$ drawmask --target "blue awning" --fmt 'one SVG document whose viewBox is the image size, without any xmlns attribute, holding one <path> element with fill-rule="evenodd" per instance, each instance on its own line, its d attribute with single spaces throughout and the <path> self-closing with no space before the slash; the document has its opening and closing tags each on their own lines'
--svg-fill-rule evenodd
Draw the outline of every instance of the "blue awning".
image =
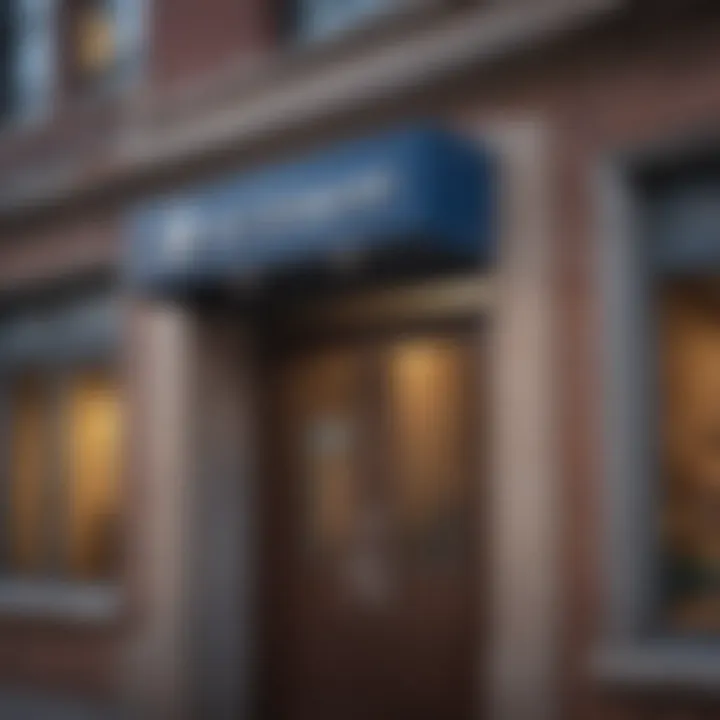
<svg viewBox="0 0 720 720">
<path fill-rule="evenodd" d="M 379 136 L 350 141 L 300 160 L 195 188 L 151 202 L 137 210 L 131 218 L 128 272 L 132 284 L 155 290 L 210 286 L 228 280 L 310 271 L 337 265 L 337 259 L 358 258 L 363 267 L 391 257 L 399 269 L 420 257 L 432 263 L 470 263 L 489 258 L 491 250 L 492 198 L 493 182 L 490 155 L 478 145 L 437 128 L 424 126 L 401 129 Z"/>
</svg>

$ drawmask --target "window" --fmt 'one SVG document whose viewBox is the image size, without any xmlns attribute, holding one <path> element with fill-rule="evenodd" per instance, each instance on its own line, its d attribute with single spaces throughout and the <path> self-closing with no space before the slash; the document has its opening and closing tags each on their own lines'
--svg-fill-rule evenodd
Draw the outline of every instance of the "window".
<svg viewBox="0 0 720 720">
<path fill-rule="evenodd" d="M 604 238 L 607 326 L 605 343 L 607 435 L 606 476 L 608 515 L 604 526 L 608 588 L 605 644 L 599 655 L 602 672 L 619 681 L 701 684 L 708 681 L 706 650 L 719 648 L 720 634 L 720 242 L 720 166 L 708 154 L 700 161 L 645 162 L 611 178 L 608 208 L 619 222 Z"/>
<path fill-rule="evenodd" d="M 80 91 L 92 90 L 120 85 L 134 78 L 142 64 L 144 45 L 145 14 L 147 9 L 147 0 L 79 0 L 73 11 L 70 24 L 71 33 L 70 42 L 71 51 L 70 74 L 72 84 Z"/>
<path fill-rule="evenodd" d="M 720 292 L 717 238 L 720 227 L 720 172 L 704 167 L 676 173 L 652 189 L 649 213 L 650 242 L 654 244 L 652 299 L 658 351 L 659 425 L 656 431 L 659 439 L 660 501 L 659 624 L 668 633 L 685 636 L 720 637 Z"/>
<path fill-rule="evenodd" d="M 119 552 L 119 474 L 121 455 L 121 430 L 120 401 L 116 373 L 101 367 L 93 367 L 74 374 L 67 385 L 67 401 L 64 408 L 63 426 L 65 427 L 63 455 L 66 459 L 69 507 L 67 547 L 68 551 L 68 567 L 72 577 L 83 580 L 111 578 L 118 572 Z"/>
<path fill-rule="evenodd" d="M 7 0 L 0 4 L 0 117 L 36 121 L 45 117 L 53 104 L 59 75 L 62 85 L 81 92 L 121 86 L 137 77 L 144 60 L 147 0 Z"/>
<path fill-rule="evenodd" d="M 113 361 L 114 334 L 118 324 L 113 302 L 96 299 L 70 302 L 52 309 L 42 307 L 8 314 L 0 321 L 0 386 L 4 434 L 0 484 L 6 521 L 0 525 L 4 578 L 81 583 L 105 583 L 117 579 L 121 557 L 119 532 L 122 411 L 119 377 Z"/>
<path fill-rule="evenodd" d="M 56 12 L 57 0 L 20 0 L 17 5 L 17 17 L 16 21 L 17 33 L 17 61 L 15 79 L 15 89 L 18 111 L 24 118 L 39 119 L 47 112 L 52 101 L 55 82 L 55 69 L 57 64 L 56 49 Z"/>
<path fill-rule="evenodd" d="M 52 102 L 55 82 L 56 54 L 56 20 L 57 0 L 11 0 L 0 5 L 0 112 L 3 117 L 18 117 L 22 119 L 37 120 L 47 112 Z"/>
<path fill-rule="evenodd" d="M 665 279 L 659 292 L 661 384 L 662 490 L 662 623 L 671 632 L 686 635 L 720 635 L 720 287 L 715 278 L 699 277 Z"/>
<path fill-rule="evenodd" d="M 367 23 L 381 16 L 398 10 L 401 4 L 396 0 L 296 0 L 296 23 L 297 33 L 300 39 L 313 41 L 326 39 Z"/>
</svg>

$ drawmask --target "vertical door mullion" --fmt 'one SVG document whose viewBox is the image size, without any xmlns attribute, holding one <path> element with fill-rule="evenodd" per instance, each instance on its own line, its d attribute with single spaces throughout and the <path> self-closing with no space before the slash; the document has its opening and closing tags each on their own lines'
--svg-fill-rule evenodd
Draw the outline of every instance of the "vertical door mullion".
<svg viewBox="0 0 720 720">
<path fill-rule="evenodd" d="M 6 577 L 9 572 L 11 563 L 10 532 L 11 481 L 10 474 L 10 458 L 11 428 L 9 383 L 8 378 L 5 374 L 0 374 L 0 576 Z"/>
<path fill-rule="evenodd" d="M 383 397 L 382 348 L 376 340 L 370 340 L 360 345 L 359 370 L 361 393 L 358 412 L 360 420 L 362 437 L 360 445 L 361 453 L 359 460 L 361 465 L 362 493 L 366 501 L 376 504 L 384 490 L 385 461 L 384 454 L 385 446 L 383 409 Z"/>
</svg>

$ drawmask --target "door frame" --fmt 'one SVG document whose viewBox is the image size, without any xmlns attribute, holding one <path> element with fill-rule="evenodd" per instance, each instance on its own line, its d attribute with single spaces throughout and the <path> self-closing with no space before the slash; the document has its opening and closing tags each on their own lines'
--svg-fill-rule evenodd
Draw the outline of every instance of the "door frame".
<svg viewBox="0 0 720 720">
<path fill-rule="evenodd" d="M 551 221 L 553 184 L 552 133 L 547 117 L 538 114 L 484 117 L 470 109 L 461 121 L 468 131 L 496 150 L 500 169 L 498 251 L 490 311 L 492 359 L 489 371 L 493 384 L 492 492 L 491 505 L 493 553 L 491 572 L 492 635 L 488 677 L 477 680 L 487 699 L 487 716 L 504 720 L 548 720 L 558 715 L 561 684 L 560 526 L 561 501 L 556 450 L 557 398 L 554 377 L 557 334 L 551 324 L 556 291 L 552 284 L 553 248 Z M 228 644 L 237 660 L 233 673 L 213 678 L 213 692 L 222 696 L 225 708 L 216 717 L 235 717 L 244 712 L 248 669 L 253 666 L 254 643 L 251 630 L 253 592 L 246 579 L 229 592 L 226 581 L 253 559 L 240 547 L 227 543 L 221 581 L 204 587 L 203 598 L 228 597 L 221 612 L 208 601 L 190 608 L 184 600 L 195 579 L 187 554 L 203 555 L 204 539 L 198 535 L 191 508 L 185 508 L 184 498 L 203 487 L 201 457 L 223 452 L 238 456 L 237 463 L 251 487 L 254 481 L 253 436 L 253 373 L 245 361 L 253 343 L 250 324 L 235 314 L 224 323 L 238 334 L 237 350 L 227 352 L 236 361 L 215 372 L 215 385 L 241 389 L 236 406 L 240 431 L 232 448 L 197 448 L 194 429 L 207 418 L 203 365 L 220 361 L 209 339 L 217 334 L 194 305 L 173 306 L 135 301 L 130 346 L 137 371 L 131 381 L 131 409 L 147 432 L 132 445 L 144 499 L 133 551 L 143 591 L 143 620 L 129 639 L 124 657 L 128 702 L 139 710 L 171 707 L 177 717 L 187 717 L 197 686 L 207 684 L 194 643 L 182 642 L 189 627 L 199 627 L 205 654 L 222 661 Z M 216 624 L 246 627 L 234 641 L 227 632 L 219 641 L 201 628 L 206 615 Z M 248 517 L 245 491 L 238 500 L 223 499 L 222 516 Z M 238 475 L 224 474 L 219 483 L 230 490 L 236 489 Z M 248 615 L 244 617 L 233 597 L 248 598 Z M 169 668 L 157 683 L 158 668 Z M 150 417 L 163 418 L 152 429 Z"/>
<path fill-rule="evenodd" d="M 492 317 L 494 305 L 494 279 L 492 274 L 475 274 L 357 291 L 340 297 L 310 300 L 296 304 L 282 303 L 260 322 L 262 328 L 255 331 L 256 340 L 267 344 L 261 351 L 255 381 L 260 389 L 257 431 L 258 486 L 274 485 L 277 472 L 269 445 L 277 414 L 274 400 L 264 397 L 285 364 L 326 347 L 383 342 L 394 337 L 450 337 L 459 332 L 469 338 L 472 348 L 471 388 L 474 394 L 471 432 L 478 437 L 472 451 L 473 488 L 470 497 L 475 506 L 473 515 L 474 543 L 471 554 L 479 563 L 472 573 L 473 595 L 476 600 L 471 629 L 478 634 L 473 646 L 472 670 L 476 677 L 485 677 L 489 663 L 487 642 L 490 632 L 488 603 L 480 601 L 489 582 L 491 568 L 488 499 L 494 462 L 489 434 L 493 409 L 492 384 Z M 269 496 L 258 497 L 260 522 L 267 522 L 267 515 L 274 512 L 273 501 L 277 499 L 271 489 Z M 267 645 L 278 641 L 260 636 L 257 640 L 262 668 L 267 672 Z M 266 600 L 265 557 L 260 553 L 259 566 L 261 606 Z M 487 697 L 484 693 L 476 693 L 474 718 L 486 714 Z M 273 635 L 272 617 L 260 609 L 262 633 Z M 277 654 L 270 663 L 278 662 Z M 277 528 L 273 519 L 273 535 Z M 274 666 L 269 672 L 279 672 Z"/>
</svg>

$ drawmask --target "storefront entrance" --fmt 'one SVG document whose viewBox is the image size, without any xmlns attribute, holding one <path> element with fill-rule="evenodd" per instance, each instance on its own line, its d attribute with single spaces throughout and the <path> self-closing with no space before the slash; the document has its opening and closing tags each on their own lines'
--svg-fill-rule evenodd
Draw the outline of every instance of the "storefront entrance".
<svg viewBox="0 0 720 720">
<path fill-rule="evenodd" d="M 264 600 L 269 683 L 265 695 L 266 716 L 301 720 L 464 719 L 478 716 L 481 643 L 483 543 L 477 511 L 482 507 L 482 368 L 485 349 L 477 322 L 443 322 L 439 324 L 395 327 L 385 330 L 344 333 L 280 344 L 266 365 L 271 400 L 266 433 L 270 482 L 264 482 L 266 595 Z"/>
<path fill-rule="evenodd" d="M 187 300 L 201 308 L 194 327 L 200 364 L 186 371 L 195 377 L 198 471 L 202 480 L 192 490 L 204 503 L 193 509 L 193 535 L 203 536 L 202 549 L 193 544 L 198 566 L 195 665 L 202 677 L 197 695 L 254 705 L 258 690 L 263 716 L 287 720 L 459 720 L 479 716 L 482 654 L 483 540 L 478 519 L 483 483 L 484 348 L 478 322 L 483 282 L 495 257 L 495 161 L 482 143 L 435 125 L 422 123 L 342 142 L 315 153 L 152 202 L 134 215 L 127 278 L 143 291 Z"/>
</svg>

